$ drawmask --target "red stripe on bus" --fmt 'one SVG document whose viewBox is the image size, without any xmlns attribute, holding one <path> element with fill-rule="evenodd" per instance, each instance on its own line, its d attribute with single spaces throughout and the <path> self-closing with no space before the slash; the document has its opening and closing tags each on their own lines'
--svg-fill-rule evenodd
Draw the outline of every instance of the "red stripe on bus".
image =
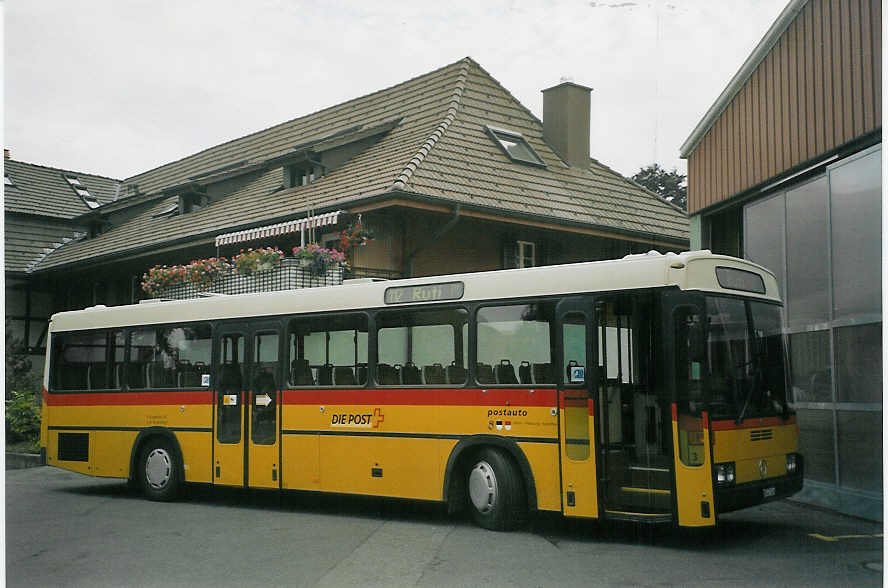
<svg viewBox="0 0 888 588">
<path fill-rule="evenodd" d="M 549 407 L 556 406 L 556 389 L 535 389 L 532 395 L 528 389 L 444 389 L 422 388 L 420 389 L 323 389 L 284 390 L 282 403 L 286 405 L 327 404 L 340 405 L 401 405 L 424 406 L 440 405 L 445 406 L 500 406 L 508 404 L 525 407 L 530 406 Z"/>
<path fill-rule="evenodd" d="M 156 405 L 184 405 L 213 404 L 213 391 L 201 390 L 198 391 L 143 392 L 76 393 L 47 394 L 47 404 L 51 406 L 96 406 L 105 405 L 109 406 Z"/>
<path fill-rule="evenodd" d="M 423 388 L 419 389 L 307 389 L 282 391 L 282 403 L 292 405 L 328 404 L 337 405 L 393 405 L 426 406 L 440 405 L 447 406 L 501 406 L 505 405 L 549 407 L 556 406 L 556 389 L 535 389 L 532 395 L 528 389 L 443 389 Z M 54 406 L 151 405 L 213 404 L 215 392 L 208 390 L 193 391 L 78 393 L 47 394 L 47 404 Z"/>
<path fill-rule="evenodd" d="M 715 431 L 750 429 L 765 427 L 788 425 L 797 423 L 794 415 L 785 420 L 781 417 L 749 418 L 740 424 L 736 424 L 734 420 L 724 420 L 712 421 L 712 430 Z"/>
</svg>

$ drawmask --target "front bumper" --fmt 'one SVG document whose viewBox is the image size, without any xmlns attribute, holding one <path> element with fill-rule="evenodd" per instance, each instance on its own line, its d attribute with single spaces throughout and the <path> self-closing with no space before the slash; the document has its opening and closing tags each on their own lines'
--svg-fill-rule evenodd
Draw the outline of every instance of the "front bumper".
<svg viewBox="0 0 888 588">
<path fill-rule="evenodd" d="M 804 471 L 804 458 L 799 454 L 797 469 L 794 474 L 731 486 L 715 488 L 715 495 L 716 509 L 718 513 L 729 512 L 788 497 L 800 491 L 803 485 Z"/>
</svg>

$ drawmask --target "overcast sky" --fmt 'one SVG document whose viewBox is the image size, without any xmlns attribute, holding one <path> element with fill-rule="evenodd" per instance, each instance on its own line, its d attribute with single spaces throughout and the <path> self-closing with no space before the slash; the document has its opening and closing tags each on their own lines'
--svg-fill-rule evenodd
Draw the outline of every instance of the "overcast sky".
<svg viewBox="0 0 888 588">
<path fill-rule="evenodd" d="M 122 179 L 230 139 L 372 92 L 471 56 L 536 115 L 542 118 L 542 90 L 566 78 L 592 87 L 591 155 L 627 176 L 653 161 L 685 171 L 685 162 L 678 158 L 679 147 L 785 6 L 787 0 L 515 1 L 500 0 L 394 1 L 369 0 L 310 2 L 263 0 L 242 1 L 164 0 L 6 0 L 4 6 L 4 143 L 15 159 Z"/>
</svg>

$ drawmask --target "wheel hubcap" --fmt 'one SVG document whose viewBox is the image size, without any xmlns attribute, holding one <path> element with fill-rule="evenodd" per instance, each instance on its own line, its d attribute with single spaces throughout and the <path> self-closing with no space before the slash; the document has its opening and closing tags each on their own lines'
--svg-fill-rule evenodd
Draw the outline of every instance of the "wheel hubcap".
<svg viewBox="0 0 888 588">
<path fill-rule="evenodd" d="M 479 512 L 486 513 L 495 507 L 498 495 L 496 478 L 492 467 L 485 461 L 479 461 L 472 469 L 469 475 L 468 485 L 470 498 L 474 506 Z"/>
<path fill-rule="evenodd" d="M 146 459 L 145 470 L 147 484 L 154 489 L 163 489 L 168 483 L 171 476 L 171 461 L 170 456 L 166 450 L 159 448 L 154 448 L 148 455 Z"/>
</svg>

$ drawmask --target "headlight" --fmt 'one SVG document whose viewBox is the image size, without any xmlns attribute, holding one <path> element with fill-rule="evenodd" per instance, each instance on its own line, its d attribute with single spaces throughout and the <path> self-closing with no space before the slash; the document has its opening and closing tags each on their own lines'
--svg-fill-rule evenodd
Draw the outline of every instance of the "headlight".
<svg viewBox="0 0 888 588">
<path fill-rule="evenodd" d="M 793 474 L 797 471 L 798 463 L 798 457 L 796 453 L 790 453 L 786 455 L 786 471 L 789 475 Z"/>
<path fill-rule="evenodd" d="M 716 485 L 729 485 L 735 483 L 735 466 L 734 462 L 723 463 L 715 464 L 716 476 Z"/>
</svg>

